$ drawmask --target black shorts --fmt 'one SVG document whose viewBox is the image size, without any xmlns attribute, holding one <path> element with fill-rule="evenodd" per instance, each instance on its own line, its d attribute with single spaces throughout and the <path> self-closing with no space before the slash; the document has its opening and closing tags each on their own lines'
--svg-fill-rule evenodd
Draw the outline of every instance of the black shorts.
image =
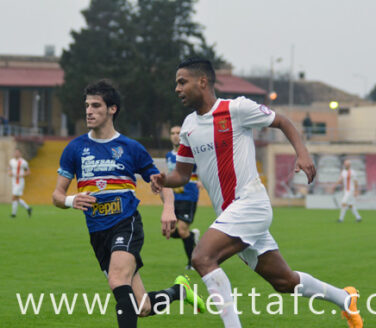
<svg viewBox="0 0 376 328">
<path fill-rule="evenodd" d="M 178 220 L 180 220 L 190 224 L 193 222 L 195 213 L 196 212 L 197 202 L 187 201 L 180 201 L 178 200 L 174 202 L 175 210 L 175 214 Z"/>
<path fill-rule="evenodd" d="M 101 268 L 107 275 L 108 273 L 111 255 L 113 251 L 123 251 L 128 252 L 134 255 L 136 260 L 137 270 L 141 268 L 143 264 L 140 253 L 144 240 L 144 235 L 143 226 L 140 214 L 137 210 L 132 216 L 119 222 L 114 226 L 106 230 L 94 232 L 90 234 L 90 241 Z"/>
</svg>

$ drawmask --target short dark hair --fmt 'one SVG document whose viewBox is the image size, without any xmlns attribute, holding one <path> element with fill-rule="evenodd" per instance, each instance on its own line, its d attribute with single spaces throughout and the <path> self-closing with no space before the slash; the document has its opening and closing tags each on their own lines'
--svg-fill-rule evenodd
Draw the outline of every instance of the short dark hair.
<svg viewBox="0 0 376 328">
<path fill-rule="evenodd" d="M 183 68 L 190 70 L 193 70 L 206 75 L 211 86 L 215 86 L 214 85 L 216 81 L 216 76 L 215 71 L 210 61 L 206 59 L 198 57 L 192 57 L 185 60 L 178 65 L 178 69 Z"/>
<path fill-rule="evenodd" d="M 118 91 L 114 86 L 111 80 L 107 79 L 103 79 L 90 84 L 85 88 L 84 95 L 84 100 L 89 95 L 97 95 L 102 97 L 104 102 L 105 102 L 107 107 L 112 107 L 110 106 L 116 105 L 117 109 L 113 116 L 114 121 L 118 115 L 120 111 L 121 99 L 120 93 Z"/>
</svg>

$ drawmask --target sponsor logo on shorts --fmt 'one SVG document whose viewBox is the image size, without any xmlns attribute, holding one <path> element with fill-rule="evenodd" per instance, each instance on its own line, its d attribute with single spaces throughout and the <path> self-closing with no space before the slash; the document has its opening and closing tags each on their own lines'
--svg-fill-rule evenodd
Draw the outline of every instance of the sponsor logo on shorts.
<svg viewBox="0 0 376 328">
<path fill-rule="evenodd" d="M 230 222 L 226 222 L 215 220 L 215 223 L 222 224 L 227 224 Z"/>
<path fill-rule="evenodd" d="M 121 213 L 122 207 L 122 203 L 120 197 L 116 197 L 114 201 L 108 202 L 96 203 L 93 205 L 92 212 L 92 216 L 105 216 L 110 215 L 117 214 Z"/>
<path fill-rule="evenodd" d="M 115 245 L 124 245 L 124 239 L 125 241 L 124 237 L 117 237 L 115 243 Z"/>
</svg>

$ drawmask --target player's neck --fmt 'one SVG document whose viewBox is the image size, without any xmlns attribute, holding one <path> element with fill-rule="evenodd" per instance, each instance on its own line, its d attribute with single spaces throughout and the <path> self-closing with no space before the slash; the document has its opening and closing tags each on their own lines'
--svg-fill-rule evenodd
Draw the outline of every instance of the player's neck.
<svg viewBox="0 0 376 328">
<path fill-rule="evenodd" d="M 91 129 L 91 137 L 95 139 L 111 139 L 116 133 L 116 131 L 113 125 L 112 126 L 106 127 L 97 128 Z"/>
<path fill-rule="evenodd" d="M 207 97 L 204 97 L 202 103 L 196 110 L 199 115 L 203 115 L 209 112 L 212 108 L 217 100 L 217 98 L 215 94 L 208 94 Z"/>
<path fill-rule="evenodd" d="M 179 146 L 178 144 L 177 146 L 173 145 L 173 150 L 174 152 L 178 152 Z"/>
</svg>

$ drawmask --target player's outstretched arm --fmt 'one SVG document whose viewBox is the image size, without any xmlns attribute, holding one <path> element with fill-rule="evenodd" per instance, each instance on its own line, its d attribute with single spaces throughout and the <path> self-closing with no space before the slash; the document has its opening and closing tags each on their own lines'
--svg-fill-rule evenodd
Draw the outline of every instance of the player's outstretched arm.
<svg viewBox="0 0 376 328">
<path fill-rule="evenodd" d="M 316 174 L 316 170 L 314 164 L 310 155 L 302 140 L 301 136 L 295 127 L 290 120 L 280 114 L 276 114 L 275 118 L 273 122 L 269 127 L 279 128 L 283 132 L 294 148 L 297 155 L 297 159 L 295 168 L 295 172 L 300 172 L 298 171 L 303 170 L 307 176 L 308 180 L 308 184 L 312 182 Z"/>
<path fill-rule="evenodd" d="M 66 194 L 69 186 L 71 182 L 71 180 L 65 177 L 59 175 L 58 178 L 56 187 L 52 195 L 53 204 L 57 207 L 64 209 L 71 207 L 77 209 L 85 211 L 89 208 L 91 208 L 95 202 L 96 198 L 92 196 L 88 195 L 88 193 L 80 193 L 75 195 L 67 196 Z"/>
<path fill-rule="evenodd" d="M 154 193 L 160 193 L 163 187 L 174 188 L 178 187 L 183 186 L 189 182 L 194 166 L 194 165 L 189 163 L 177 162 L 175 169 L 166 176 L 164 172 L 157 174 L 151 176 L 151 188 Z"/>
<path fill-rule="evenodd" d="M 163 209 L 161 217 L 162 230 L 162 234 L 168 239 L 170 238 L 171 230 L 172 232 L 175 228 L 177 220 L 175 215 L 174 202 L 174 195 L 172 189 L 167 188 L 163 188 L 161 193 L 161 197 L 164 205 L 163 204 Z"/>
</svg>

